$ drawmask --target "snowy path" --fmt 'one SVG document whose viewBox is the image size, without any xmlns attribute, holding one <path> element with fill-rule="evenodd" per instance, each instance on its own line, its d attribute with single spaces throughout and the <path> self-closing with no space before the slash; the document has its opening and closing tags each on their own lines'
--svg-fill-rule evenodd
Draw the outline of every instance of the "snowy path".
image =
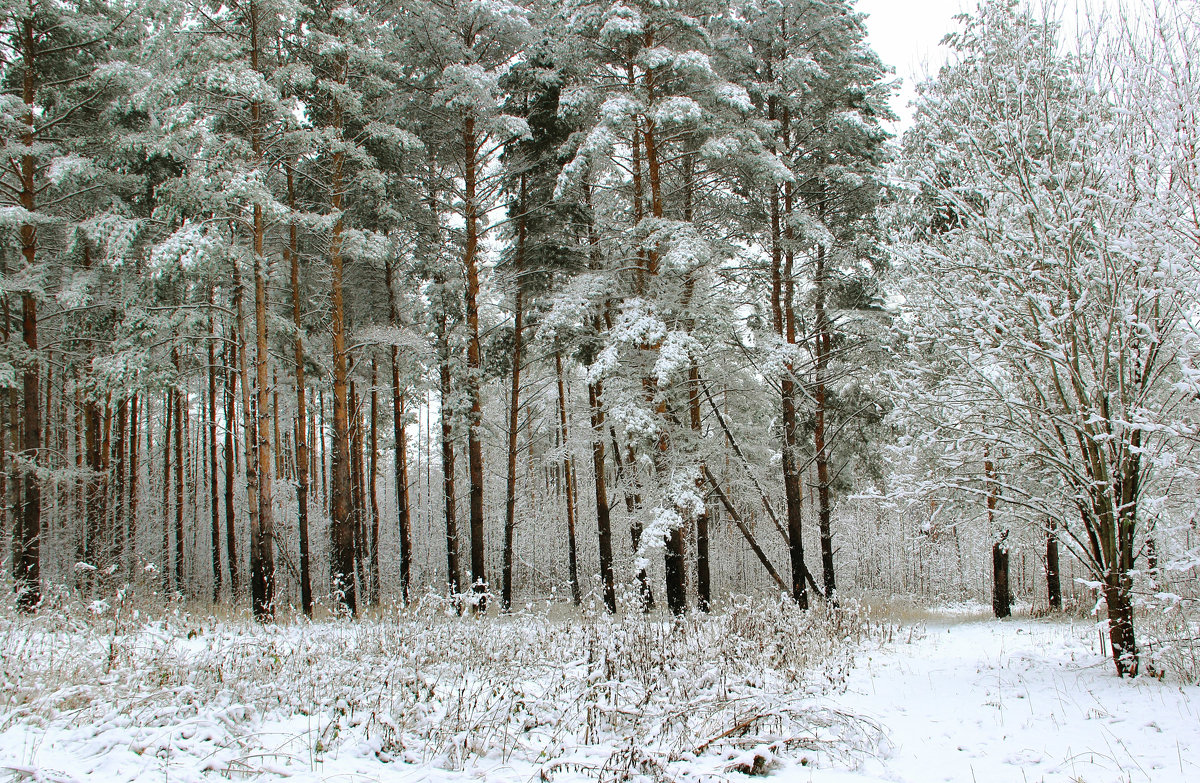
<svg viewBox="0 0 1200 783">
<path fill-rule="evenodd" d="M 861 658 L 836 706 L 879 722 L 891 744 L 856 773 L 795 767 L 780 775 L 788 781 L 932 783 L 936 781 L 1061 782 L 1147 781 L 1165 783 L 1200 780 L 1200 686 L 1183 688 L 1145 678 L 1123 683 L 1113 675 L 1110 660 L 1100 657 L 1097 631 L 1087 623 L 1021 620 L 998 622 L 992 620 L 930 625 L 908 643 L 905 638 Z"/>
</svg>

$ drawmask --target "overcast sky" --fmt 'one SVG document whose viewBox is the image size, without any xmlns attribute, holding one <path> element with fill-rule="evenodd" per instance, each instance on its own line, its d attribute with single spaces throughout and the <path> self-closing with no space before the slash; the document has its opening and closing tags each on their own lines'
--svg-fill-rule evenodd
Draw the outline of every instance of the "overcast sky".
<svg viewBox="0 0 1200 783">
<path fill-rule="evenodd" d="M 893 109 L 901 119 L 895 130 L 902 131 L 911 119 L 911 110 L 908 105 L 915 96 L 914 85 L 928 74 L 935 73 L 946 57 L 946 48 L 939 46 L 940 39 L 957 26 L 952 17 L 964 11 L 973 12 L 977 5 L 976 0 L 857 0 L 856 9 L 868 15 L 867 26 L 869 41 L 884 63 L 894 68 L 902 83 L 901 91 L 893 101 Z M 1113 10 L 1122 0 L 1057 0 L 1058 12 L 1064 24 L 1064 33 L 1071 34 L 1076 13 L 1086 15 L 1088 8 Z M 1125 6 L 1143 11 L 1153 0 L 1124 0 Z"/>
<path fill-rule="evenodd" d="M 900 94 L 893 102 L 894 111 L 901 116 L 900 130 L 906 125 L 911 112 L 907 105 L 914 97 L 913 85 L 927 73 L 935 72 L 945 58 L 945 50 L 937 45 L 943 36 L 954 28 L 953 16 L 965 9 L 974 10 L 975 0 L 923 0 L 916 2 L 901 0 L 858 0 L 856 6 L 859 11 L 868 14 L 867 25 L 870 42 L 885 64 L 893 67 L 903 82 Z"/>
</svg>

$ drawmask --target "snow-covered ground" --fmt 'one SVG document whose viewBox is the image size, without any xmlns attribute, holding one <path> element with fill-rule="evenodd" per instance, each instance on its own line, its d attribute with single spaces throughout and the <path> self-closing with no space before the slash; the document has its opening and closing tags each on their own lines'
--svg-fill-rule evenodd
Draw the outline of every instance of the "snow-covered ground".
<svg viewBox="0 0 1200 783">
<path fill-rule="evenodd" d="M 845 693 L 836 698 L 839 708 L 875 719 L 887 734 L 886 746 L 857 771 L 793 769 L 788 780 L 929 782 L 938 781 L 1085 781 L 1144 781 L 1164 783 L 1200 780 L 1200 687 L 1174 685 L 1145 677 L 1123 682 L 1114 676 L 1111 661 L 1100 654 L 1100 636 L 1092 623 L 1021 619 L 1002 621 L 986 620 L 934 623 L 859 660 Z"/>
<path fill-rule="evenodd" d="M 781 783 L 819 782 L 1048 781 L 1194 781 L 1200 779 L 1200 690 L 1143 677 L 1131 682 L 1116 679 L 1093 625 L 1081 621 L 946 617 L 861 640 L 849 669 L 846 656 L 808 649 L 799 657 L 753 626 L 762 616 L 749 612 L 719 628 L 735 642 L 721 641 L 698 625 L 678 637 L 631 622 L 613 627 L 598 619 L 581 636 L 547 621 L 498 626 L 514 645 L 492 647 L 476 638 L 488 626 L 465 620 L 466 632 L 430 654 L 445 656 L 447 649 L 482 661 L 461 682 L 434 681 L 433 675 L 461 664 L 415 655 L 390 634 L 317 626 L 242 641 L 238 630 L 211 629 L 177 635 L 157 647 L 139 636 L 139 672 L 130 679 L 96 670 L 96 684 L 46 683 L 52 706 L 30 689 L 28 676 L 2 683 L 25 690 L 0 713 L 0 780 L 190 781 L 232 779 L 250 780 L 541 783 L 703 781 L 745 778 L 738 770 L 768 773 Z M 238 676 L 281 690 L 280 707 L 263 710 L 242 696 L 256 692 L 203 681 Z M 503 655 L 539 647 L 546 633 L 564 656 L 544 671 L 527 662 L 506 670 Z M 756 676 L 738 663 L 761 663 L 760 653 L 796 668 L 785 677 Z M 322 702 L 356 676 L 367 695 L 358 706 Z M 620 661 L 601 630 L 647 649 Z M 695 662 L 725 659 L 724 669 L 681 674 L 672 661 Z M 497 685 L 482 673 L 528 670 L 529 682 Z M 312 657 L 340 637 L 349 653 L 345 659 Z M 253 672 L 230 662 L 253 643 Z M 189 675 L 172 679 L 171 664 L 189 660 Z M 110 705 L 96 703 L 99 693 L 130 695 Z M 10 630 L 6 648 L 12 660 L 22 653 Z M 431 623 L 422 644 L 446 635 Z M 312 680 L 302 678 L 292 666 L 312 667 Z M 807 667 L 821 670 L 814 678 L 796 678 Z M 340 670 L 366 662 L 362 675 Z M 68 633 L 48 645 L 71 646 Z M 666 645 L 661 658 L 648 647 Z M 512 704 L 514 692 L 530 704 Z M 263 638 L 275 639 L 264 654 Z"/>
</svg>

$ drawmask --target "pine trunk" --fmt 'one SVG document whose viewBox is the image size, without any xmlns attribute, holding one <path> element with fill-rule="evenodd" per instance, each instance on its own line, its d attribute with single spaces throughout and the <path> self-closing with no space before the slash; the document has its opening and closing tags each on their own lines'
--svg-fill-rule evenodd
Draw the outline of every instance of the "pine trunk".
<svg viewBox="0 0 1200 783">
<path fill-rule="evenodd" d="M 482 613 L 486 608 L 486 594 L 488 587 L 485 574 L 483 493 L 484 485 L 482 446 L 481 354 L 478 305 L 479 288 L 478 251 L 478 230 L 479 210 L 477 202 L 478 148 L 474 118 L 470 115 L 465 119 L 462 137 L 465 154 L 465 172 L 464 217 L 466 238 L 463 261 L 466 277 L 465 297 L 468 347 L 467 354 L 468 442 L 470 553 L 471 582 L 473 591 L 477 593 L 475 608 Z"/>
<path fill-rule="evenodd" d="M 289 240 L 286 253 L 290 276 L 293 323 L 296 333 L 294 344 L 296 402 L 296 426 L 295 430 L 296 452 L 297 496 L 301 603 L 304 614 L 311 619 L 313 613 L 313 598 L 311 580 L 311 560 L 309 538 L 308 502 L 309 488 L 309 452 L 307 436 L 308 425 L 305 364 L 299 270 L 298 236 L 296 224 L 292 221 L 289 225 Z M 286 170 L 288 200 L 289 208 L 295 211 L 296 205 L 293 170 L 290 164 Z"/>
</svg>

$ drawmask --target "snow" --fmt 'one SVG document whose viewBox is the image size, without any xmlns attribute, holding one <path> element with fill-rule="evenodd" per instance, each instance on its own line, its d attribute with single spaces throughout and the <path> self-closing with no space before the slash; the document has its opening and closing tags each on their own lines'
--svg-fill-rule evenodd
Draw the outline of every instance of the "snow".
<svg viewBox="0 0 1200 783">
<path fill-rule="evenodd" d="M 690 618 L 680 626 L 632 617 L 461 619 L 422 614 L 400 622 L 289 624 L 264 629 L 234 620 L 206 627 L 189 618 L 146 623 L 129 634 L 90 629 L 31 627 L 9 619 L 0 630 L 0 779 L 57 781 L 350 780 L 522 783 L 535 779 L 572 783 L 595 780 L 684 781 L 746 779 L 744 772 L 765 773 L 780 783 L 823 781 L 834 783 L 965 781 L 1186 781 L 1200 776 L 1200 689 L 1151 679 L 1118 680 L 1100 648 L 1098 629 L 1090 621 L 985 618 L 979 607 L 961 607 L 906 627 L 865 623 L 853 613 L 848 624 L 749 602 L 708 620 Z M 748 736 L 721 731 L 746 719 Z"/>
<path fill-rule="evenodd" d="M 1089 621 L 961 619 L 961 607 L 943 619 L 899 633 L 896 641 L 865 657 L 850 675 L 847 691 L 836 700 L 838 708 L 878 722 L 887 736 L 886 745 L 858 771 L 793 769 L 781 778 L 791 781 L 884 781 L 920 783 L 939 781 L 1025 781 L 1104 783 L 1108 781 L 1193 781 L 1200 775 L 1200 687 L 1174 685 L 1147 677 L 1122 681 L 1114 676 L 1111 660 L 1101 654 L 1099 630 Z"/>
</svg>

